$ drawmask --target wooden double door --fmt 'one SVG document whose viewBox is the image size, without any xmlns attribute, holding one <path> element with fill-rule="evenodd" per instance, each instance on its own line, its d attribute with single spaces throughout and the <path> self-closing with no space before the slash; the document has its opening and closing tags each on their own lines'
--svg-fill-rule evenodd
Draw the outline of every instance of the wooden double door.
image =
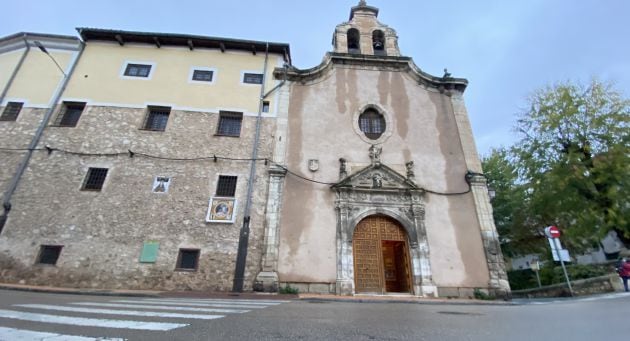
<svg viewBox="0 0 630 341">
<path fill-rule="evenodd" d="M 370 216 L 361 221 L 355 229 L 353 237 L 354 275 L 355 287 L 355 292 L 360 293 L 411 292 L 411 269 L 408 248 L 408 240 L 406 232 L 396 221 L 384 216 Z"/>
</svg>

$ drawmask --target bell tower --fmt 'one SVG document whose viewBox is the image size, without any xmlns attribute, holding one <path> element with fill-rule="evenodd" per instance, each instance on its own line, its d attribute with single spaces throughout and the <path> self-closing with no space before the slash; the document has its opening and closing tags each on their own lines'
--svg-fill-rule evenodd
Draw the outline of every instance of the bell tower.
<svg viewBox="0 0 630 341">
<path fill-rule="evenodd" d="M 381 56 L 400 56 L 396 31 L 381 23 L 377 20 L 379 9 L 375 7 L 367 5 L 366 1 L 361 0 L 357 6 L 352 7 L 350 14 L 349 21 L 343 23 L 337 26 L 333 38 L 333 44 L 334 52 L 339 53 L 344 53 Z"/>
</svg>

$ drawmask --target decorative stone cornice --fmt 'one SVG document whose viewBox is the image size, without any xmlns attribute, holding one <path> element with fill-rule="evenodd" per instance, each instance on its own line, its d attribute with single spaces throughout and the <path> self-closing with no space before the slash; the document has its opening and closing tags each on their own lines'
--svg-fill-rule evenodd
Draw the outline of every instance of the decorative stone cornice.
<svg viewBox="0 0 630 341">
<path fill-rule="evenodd" d="M 273 75 L 278 79 L 283 79 L 304 84 L 315 81 L 325 76 L 335 65 L 350 66 L 362 69 L 375 69 L 381 71 L 391 71 L 406 72 L 420 84 L 428 88 L 438 89 L 441 92 L 448 90 L 453 90 L 464 93 L 469 81 L 463 78 L 445 77 L 439 77 L 431 75 L 421 70 L 413 61 L 411 57 L 397 56 L 386 56 L 342 53 L 328 52 L 320 65 L 307 69 L 303 69 L 291 68 L 287 70 L 284 68 L 276 68 Z"/>
</svg>

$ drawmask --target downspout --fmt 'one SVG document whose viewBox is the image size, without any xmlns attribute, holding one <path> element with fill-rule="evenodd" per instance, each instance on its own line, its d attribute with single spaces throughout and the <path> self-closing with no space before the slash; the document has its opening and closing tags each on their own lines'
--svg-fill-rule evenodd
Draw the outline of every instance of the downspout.
<svg viewBox="0 0 630 341">
<path fill-rule="evenodd" d="M 1 94 L 0 95 L 0 106 L 1 106 L 4 100 L 6 95 L 18 73 L 27 55 L 30 50 L 30 46 L 26 38 L 28 34 L 24 34 L 23 37 L 24 42 L 26 46 L 26 48 L 19 61 L 16 67 L 5 86 Z"/>
<path fill-rule="evenodd" d="M 256 128 L 252 151 L 250 170 L 247 188 L 247 195 L 245 204 L 243 224 L 240 232 L 235 269 L 232 292 L 242 292 L 243 288 L 244 276 L 247 256 L 250 227 L 250 215 L 253 189 L 253 185 L 255 180 L 257 156 L 258 156 L 258 146 L 260 138 L 260 132 L 262 117 L 263 100 L 265 96 L 265 87 L 269 50 L 269 43 L 266 43 L 265 57 L 264 61 L 262 81 L 260 93 L 258 113 L 256 121 Z"/>
<path fill-rule="evenodd" d="M 3 202 L 3 206 L 4 210 L 2 215 L 0 215 L 0 232 L 2 231 L 7 220 L 12 206 L 11 199 L 28 164 L 32 156 L 33 152 L 40 140 L 44 130 L 53 114 L 57 103 L 65 90 L 70 78 L 73 73 L 84 50 L 84 43 L 80 41 L 80 47 L 78 53 L 74 59 L 67 75 L 64 75 L 61 86 L 57 91 L 36 132 L 28 147 L 27 152 L 13 177 L 4 195 Z"/>
</svg>

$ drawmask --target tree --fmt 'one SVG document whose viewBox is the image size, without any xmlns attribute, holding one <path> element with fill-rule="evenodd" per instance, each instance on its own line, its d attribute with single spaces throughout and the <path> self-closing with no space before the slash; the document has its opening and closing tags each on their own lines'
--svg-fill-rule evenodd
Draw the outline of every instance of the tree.
<svg viewBox="0 0 630 341">
<path fill-rule="evenodd" d="M 530 107 L 520 115 L 515 127 L 521 138 L 510 150 L 490 156 L 484 163 L 492 172 L 493 158 L 501 158 L 517 171 L 517 175 L 495 179 L 493 174 L 489 173 L 492 183 L 501 179 L 512 181 L 506 193 L 512 211 L 503 210 L 501 201 L 496 204 L 495 217 L 498 226 L 502 226 L 504 221 L 509 221 L 507 235 L 514 241 L 530 236 L 540 235 L 544 226 L 557 225 L 564 231 L 567 242 L 575 249 L 587 248 L 596 244 L 609 230 L 616 230 L 621 236 L 630 237 L 630 204 L 629 200 L 630 170 L 630 102 L 622 97 L 611 85 L 594 80 L 587 86 L 571 83 L 563 83 L 534 92 L 529 101 Z"/>
</svg>

